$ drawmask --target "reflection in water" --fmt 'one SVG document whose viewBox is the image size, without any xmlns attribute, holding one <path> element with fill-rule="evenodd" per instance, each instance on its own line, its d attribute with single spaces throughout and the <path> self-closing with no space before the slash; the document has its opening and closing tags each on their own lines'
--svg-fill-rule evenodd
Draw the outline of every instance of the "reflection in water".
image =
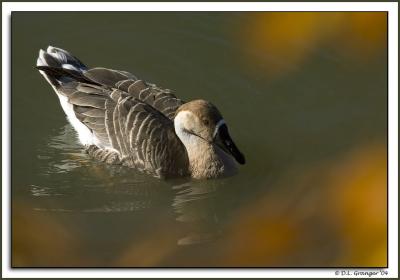
<svg viewBox="0 0 400 280">
<path fill-rule="evenodd" d="M 174 198 L 167 198 L 173 200 L 172 207 L 177 215 L 176 219 L 187 234 L 183 237 L 179 238 L 178 245 L 196 244 L 215 240 L 220 234 L 220 227 L 216 209 L 216 195 L 218 188 L 222 186 L 223 180 L 193 181 L 182 183 L 182 180 L 174 181 L 161 181 L 126 167 L 109 165 L 96 162 L 84 153 L 82 147 L 77 141 L 76 134 L 72 127 L 67 124 L 50 137 L 39 150 L 39 159 L 46 163 L 41 165 L 41 172 L 44 176 L 52 174 L 57 180 L 53 180 L 51 175 L 46 180 L 46 185 L 30 184 L 30 191 L 32 195 L 42 199 L 42 204 L 34 208 L 35 211 L 101 213 L 135 212 L 152 208 L 155 201 L 159 200 L 172 188 L 176 193 Z M 79 178 L 79 185 L 72 184 L 71 178 Z M 47 207 L 43 202 L 46 198 L 51 202 Z M 64 197 L 56 200 L 58 196 Z M 57 178 L 54 174 L 59 174 Z"/>
<path fill-rule="evenodd" d="M 41 162 L 38 173 L 44 180 L 40 183 L 28 185 L 31 195 L 41 199 L 38 206 L 32 209 L 39 211 L 101 213 L 132 212 L 150 208 L 153 203 L 153 199 L 157 199 L 157 195 L 164 192 L 166 183 L 155 179 L 131 169 L 117 165 L 109 165 L 95 161 L 86 154 L 76 138 L 76 134 L 71 125 L 67 124 L 43 142 L 38 149 L 38 158 Z"/>
<path fill-rule="evenodd" d="M 66 124 L 56 132 L 58 133 L 52 136 L 46 141 L 47 143 L 40 148 L 38 152 L 38 159 L 42 161 L 47 161 L 47 164 L 41 165 L 45 167 L 42 174 L 67 173 L 76 168 L 78 168 L 84 165 L 88 162 L 88 158 L 82 149 L 82 146 L 77 142 L 76 133 L 70 124 Z"/>
<path fill-rule="evenodd" d="M 109 203 L 98 208 L 85 209 L 84 212 L 92 212 L 109 213 L 114 212 L 112 213 L 119 212 L 131 212 L 145 209 L 150 207 L 151 205 L 151 200 L 146 199 L 142 201 L 138 200 L 125 202 L 113 201 Z"/>
<path fill-rule="evenodd" d="M 220 229 L 219 222 L 215 207 L 216 203 L 217 181 L 207 181 L 203 182 L 193 182 L 175 186 L 173 187 L 177 192 L 172 205 L 178 216 L 177 216 L 176 220 L 185 224 L 189 233 L 178 240 L 178 245 L 187 245 L 208 242 L 216 239 L 220 234 Z"/>
<path fill-rule="evenodd" d="M 33 185 L 30 185 L 31 188 L 30 189 L 32 196 L 36 197 L 47 196 L 58 196 L 65 195 L 57 189 L 49 187 Z"/>
<path fill-rule="evenodd" d="M 102 214 L 131 213 L 135 215 L 145 215 L 148 219 L 158 221 L 159 212 L 168 212 L 172 203 L 172 207 L 175 214 L 171 218 L 172 223 L 178 230 L 175 243 L 179 245 L 189 245 L 212 242 L 221 236 L 222 226 L 220 222 L 216 207 L 218 203 L 218 193 L 226 185 L 226 180 L 188 181 L 184 178 L 170 181 L 162 181 L 128 168 L 117 165 L 109 165 L 97 162 L 85 154 L 82 147 L 77 140 L 75 132 L 71 126 L 67 124 L 52 135 L 39 148 L 38 157 L 41 161 L 40 174 L 46 178 L 43 182 L 30 185 L 30 192 L 32 196 L 37 198 L 36 203 L 32 208 L 34 211 L 55 213 L 60 212 L 91 215 Z M 143 212 L 151 210 L 155 211 L 151 213 Z M 224 195 L 227 196 L 226 189 Z"/>
<path fill-rule="evenodd" d="M 150 220 L 158 223 L 165 224 L 166 220 L 160 221 L 160 213 L 168 213 L 171 206 L 176 214 L 168 217 L 177 230 L 177 234 L 171 246 L 199 244 L 214 241 L 221 235 L 221 227 L 216 209 L 217 201 L 217 193 L 225 180 L 189 181 L 182 179 L 167 181 L 162 181 L 128 168 L 116 165 L 115 166 L 97 162 L 92 159 L 84 153 L 82 146 L 78 143 L 75 132 L 68 123 L 42 143 L 38 150 L 39 158 L 42 163 L 39 172 L 44 179 L 41 183 L 30 184 L 30 194 L 37 198 L 31 208 L 36 212 L 63 213 L 73 215 L 90 215 L 93 219 L 97 215 L 114 215 L 118 213 L 132 213 L 132 219 L 145 215 Z"/>
</svg>

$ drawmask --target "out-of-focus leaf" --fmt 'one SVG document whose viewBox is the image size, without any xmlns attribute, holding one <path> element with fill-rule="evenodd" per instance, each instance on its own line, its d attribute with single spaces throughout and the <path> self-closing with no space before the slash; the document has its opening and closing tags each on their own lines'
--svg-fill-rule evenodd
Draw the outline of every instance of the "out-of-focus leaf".
<svg viewBox="0 0 400 280">
<path fill-rule="evenodd" d="M 359 61 L 368 61 L 381 52 L 382 48 L 386 48 L 386 35 L 387 29 L 386 14 L 382 12 L 271 12 L 269 13 L 255 13 L 253 17 L 249 17 L 249 24 L 243 28 L 238 39 L 247 51 L 247 55 L 243 56 L 244 64 L 256 74 L 266 79 L 273 79 L 296 70 L 300 70 L 303 64 L 312 56 L 317 56 L 328 59 L 332 56 L 331 52 L 335 50 L 346 56 L 346 60 L 351 59 Z M 255 67 L 261 60 L 266 66 L 261 69 Z M 325 52 L 320 48 L 326 48 Z"/>
</svg>

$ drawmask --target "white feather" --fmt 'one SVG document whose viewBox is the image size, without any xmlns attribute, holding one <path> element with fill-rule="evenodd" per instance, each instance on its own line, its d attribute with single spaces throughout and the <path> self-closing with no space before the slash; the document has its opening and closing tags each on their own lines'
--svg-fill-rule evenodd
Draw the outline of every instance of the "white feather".
<svg viewBox="0 0 400 280">
<path fill-rule="evenodd" d="M 67 97 L 57 93 L 58 97 L 59 97 L 60 103 L 66 115 L 68 120 L 77 132 L 78 134 L 79 141 L 84 145 L 99 145 L 99 141 L 98 140 L 88 128 L 81 122 L 77 119 L 73 110 L 73 105 L 69 103 Z"/>
<path fill-rule="evenodd" d="M 96 145 L 100 147 L 102 146 L 100 142 L 86 126 L 76 118 L 75 114 L 73 110 L 73 105 L 69 103 L 67 97 L 64 96 L 58 93 L 57 89 L 52 85 L 47 77 L 47 76 L 43 71 L 39 71 L 45 78 L 49 83 L 57 94 L 58 98 L 59 96 L 60 103 L 66 115 L 68 120 L 76 131 L 78 135 L 79 141 L 84 145 Z"/>
<path fill-rule="evenodd" d="M 62 64 L 62 68 L 70 70 L 80 71 L 78 68 L 73 65 L 69 64 Z"/>
<path fill-rule="evenodd" d="M 226 124 L 226 123 L 224 119 L 222 119 L 219 121 L 218 122 L 215 127 L 215 129 L 213 133 L 213 138 L 215 138 L 216 134 L 217 134 L 220 127 L 221 126 L 224 124 Z"/>
<path fill-rule="evenodd" d="M 182 111 L 178 113 L 174 119 L 174 126 L 176 135 L 177 135 L 185 146 L 188 151 L 193 150 L 195 150 L 197 145 L 198 145 L 199 138 L 193 135 L 194 134 L 187 133 L 185 127 L 187 122 L 192 118 L 193 118 L 193 113 L 189 111 Z"/>
</svg>

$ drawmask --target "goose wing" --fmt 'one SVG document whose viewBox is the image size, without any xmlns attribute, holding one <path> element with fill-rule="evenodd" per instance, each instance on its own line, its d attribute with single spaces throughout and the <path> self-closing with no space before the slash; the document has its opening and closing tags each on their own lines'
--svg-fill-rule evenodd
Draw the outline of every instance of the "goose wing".
<svg viewBox="0 0 400 280">
<path fill-rule="evenodd" d="M 119 161 L 126 166 L 132 167 L 159 177 L 182 176 L 187 174 L 187 156 L 185 148 L 175 134 L 173 121 L 162 113 L 147 103 L 134 96 L 127 91 L 123 91 L 117 88 L 112 89 L 99 85 L 80 82 L 69 82 L 59 89 L 68 98 L 68 102 L 73 105 L 73 109 L 77 118 L 90 129 L 98 141 L 95 147 L 88 147 L 88 153 L 104 161 L 113 162 L 117 152 Z"/>
<path fill-rule="evenodd" d="M 128 72 L 97 67 L 90 69 L 82 73 L 85 78 L 95 83 L 111 89 L 117 89 L 127 93 L 131 96 L 143 102 L 148 104 L 170 119 L 173 120 L 176 110 L 185 102 L 178 98 L 167 89 L 162 89 L 153 84 L 147 83 L 145 81 L 138 79 L 132 74 Z"/>
</svg>

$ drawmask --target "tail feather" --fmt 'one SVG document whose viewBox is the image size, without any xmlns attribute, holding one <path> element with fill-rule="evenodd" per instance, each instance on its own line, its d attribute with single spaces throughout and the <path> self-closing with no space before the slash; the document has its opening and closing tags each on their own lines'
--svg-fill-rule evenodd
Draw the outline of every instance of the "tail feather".
<svg viewBox="0 0 400 280">
<path fill-rule="evenodd" d="M 74 78 L 81 77 L 83 72 L 87 70 L 87 68 L 79 59 L 72 55 L 68 52 L 62 49 L 50 46 L 49 46 L 46 51 L 40 50 L 36 65 L 40 72 L 52 86 L 57 88 L 59 86 L 63 83 L 70 81 Z"/>
<path fill-rule="evenodd" d="M 70 70 L 65 68 L 54 67 L 44 66 L 36 66 L 36 67 L 42 74 L 52 78 L 56 80 L 57 84 L 55 85 L 56 87 L 70 81 L 73 81 L 87 83 L 98 85 L 100 85 L 101 84 L 95 82 L 95 81 L 89 79 L 83 75 L 82 76 L 82 72 L 74 70 Z"/>
</svg>

